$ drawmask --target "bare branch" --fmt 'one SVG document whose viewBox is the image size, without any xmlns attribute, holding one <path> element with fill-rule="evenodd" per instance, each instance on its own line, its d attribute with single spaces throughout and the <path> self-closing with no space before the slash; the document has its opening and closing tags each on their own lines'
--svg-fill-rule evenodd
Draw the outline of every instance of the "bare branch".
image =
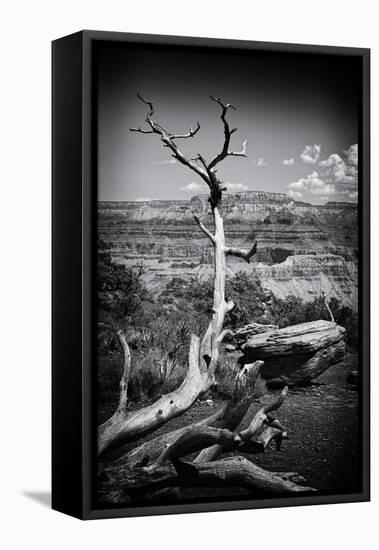
<svg viewBox="0 0 379 550">
<path fill-rule="evenodd" d="M 323 297 L 325 305 L 328 311 L 332 323 L 335 323 L 335 319 L 328 302 L 327 298 L 331 291 L 332 290 L 330 290 L 327 295 L 322 289 L 321 294 L 322 298 Z"/>
<path fill-rule="evenodd" d="M 280 441 L 288 436 L 278 421 L 276 425 L 276 420 L 272 419 L 268 420 L 267 413 L 280 407 L 284 400 L 287 393 L 288 388 L 284 388 L 278 398 L 272 401 L 264 407 L 258 410 L 254 416 L 248 428 L 238 433 L 234 441 L 234 450 L 239 450 L 243 452 L 248 452 L 252 453 L 263 452 L 271 440 Z M 194 462 L 208 462 L 214 460 L 219 456 L 230 450 L 230 444 L 227 450 L 220 439 L 220 442 L 205 449 L 197 456 Z M 268 423 L 271 429 L 268 433 L 265 429 L 263 438 L 253 439 L 258 435 L 264 423 Z M 256 368 L 258 373 L 262 362 L 258 362 L 250 366 Z"/>
<path fill-rule="evenodd" d="M 137 97 L 145 104 L 149 106 L 150 110 L 150 111 L 147 116 L 150 118 L 154 113 L 154 106 L 153 102 L 145 100 L 141 95 L 140 93 L 137 93 Z"/>
<path fill-rule="evenodd" d="M 255 415 L 252 421 L 248 427 L 244 430 L 240 432 L 240 436 L 243 441 L 250 439 L 256 435 L 264 422 L 267 418 L 267 414 L 272 411 L 277 410 L 283 403 L 288 392 L 288 388 L 286 385 L 283 389 L 277 398 L 260 409 Z"/>
<path fill-rule="evenodd" d="M 179 149 L 173 140 L 188 137 L 193 137 L 198 131 L 200 127 L 199 123 L 197 123 L 197 128 L 193 130 L 192 127 L 188 134 L 171 134 L 160 124 L 156 121 L 152 119 L 154 112 L 154 106 L 153 102 L 145 100 L 138 92 L 137 95 L 141 102 L 149 106 L 149 112 L 146 117 L 145 121 L 150 126 L 151 130 L 143 130 L 139 128 L 130 128 L 130 131 L 142 133 L 155 133 L 159 135 L 165 147 L 168 147 L 173 153 L 173 157 L 181 163 L 191 169 L 205 181 L 209 187 L 211 184 L 210 178 L 208 172 L 186 157 Z"/>
<path fill-rule="evenodd" d="M 234 156 L 247 157 L 246 153 L 247 145 L 247 141 L 246 139 L 243 143 L 242 149 L 240 152 L 228 151 L 227 155 L 230 156 Z"/>
<path fill-rule="evenodd" d="M 185 139 L 190 138 L 195 136 L 196 134 L 200 129 L 201 128 L 199 122 L 197 122 L 197 126 L 194 130 L 192 127 L 190 128 L 188 133 L 186 134 L 171 134 L 169 135 L 171 140 L 180 139 Z"/>
<path fill-rule="evenodd" d="M 237 128 L 230 129 L 229 124 L 226 118 L 227 113 L 229 109 L 235 110 L 235 107 L 230 103 L 224 104 L 221 99 L 210 96 L 212 101 L 215 101 L 222 109 L 221 119 L 222 119 L 224 126 L 224 142 L 223 147 L 221 151 L 209 164 L 209 170 L 213 170 L 214 167 L 228 156 L 241 156 L 246 157 L 246 149 L 247 141 L 244 141 L 243 148 L 241 152 L 237 152 L 229 151 L 230 139 L 232 134 L 237 131 Z"/>
<path fill-rule="evenodd" d="M 213 242 L 211 243 L 215 243 L 215 238 L 213 234 L 209 231 L 201 221 L 199 217 L 195 214 L 194 213 L 194 218 L 202 232 Z"/>
<path fill-rule="evenodd" d="M 144 130 L 140 128 L 142 127 L 137 127 L 139 128 L 130 128 L 129 130 L 132 132 L 138 132 L 144 134 L 151 134 L 155 133 L 151 130 Z"/>
<path fill-rule="evenodd" d="M 123 367 L 123 374 L 120 381 L 120 392 L 118 410 L 121 411 L 125 411 L 127 403 L 128 381 L 129 383 L 131 364 L 131 359 L 130 350 L 123 331 L 118 329 L 117 335 L 123 351 L 124 360 Z"/>
<path fill-rule="evenodd" d="M 164 450 L 162 454 L 158 459 L 156 464 L 163 464 L 171 460 L 172 461 L 217 443 L 227 447 L 235 447 L 240 441 L 239 436 L 227 429 L 216 428 L 209 426 L 195 426 L 186 429 L 182 435 Z"/>
<path fill-rule="evenodd" d="M 233 331 L 229 329 L 224 329 L 219 335 L 217 339 L 217 341 L 219 344 L 223 342 L 224 338 L 228 335 L 233 335 Z"/>
<path fill-rule="evenodd" d="M 225 255 L 228 256 L 235 256 L 240 257 L 246 261 L 248 263 L 250 263 L 251 258 L 256 254 L 257 248 L 257 242 L 255 241 L 253 245 L 250 249 L 241 249 L 233 247 L 226 247 L 225 250 Z"/>
<path fill-rule="evenodd" d="M 275 441 L 277 450 L 280 450 L 280 446 L 283 440 L 288 438 L 287 432 L 279 429 L 272 426 L 269 426 L 259 434 L 256 438 L 247 440 L 243 442 L 240 446 L 239 450 L 242 452 L 252 454 L 263 453 L 272 441 Z"/>
</svg>

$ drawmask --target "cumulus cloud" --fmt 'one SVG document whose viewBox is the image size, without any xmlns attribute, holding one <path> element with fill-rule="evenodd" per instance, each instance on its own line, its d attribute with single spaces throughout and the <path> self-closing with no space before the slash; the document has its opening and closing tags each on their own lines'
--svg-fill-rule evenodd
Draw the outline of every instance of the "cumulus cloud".
<svg viewBox="0 0 379 550">
<path fill-rule="evenodd" d="M 236 183 L 226 182 L 225 185 L 226 186 L 228 191 L 247 191 L 248 189 L 248 185 L 244 183 Z"/>
<path fill-rule="evenodd" d="M 317 164 L 318 160 L 319 161 L 321 150 L 321 145 L 319 144 L 315 144 L 311 145 L 306 145 L 300 156 L 301 159 L 304 164 L 310 164 L 312 165 Z"/>
<path fill-rule="evenodd" d="M 295 191 L 291 189 L 287 193 L 290 198 L 295 199 L 301 198 L 303 196 L 301 192 L 299 191 Z"/>
<path fill-rule="evenodd" d="M 194 181 L 195 182 L 191 182 L 184 186 L 180 188 L 182 191 L 189 192 L 197 192 L 204 191 L 206 187 L 205 185 L 199 183 Z"/>
<path fill-rule="evenodd" d="M 358 144 L 354 144 L 349 147 L 349 148 L 345 153 L 347 161 L 348 164 L 353 166 L 358 167 Z"/>
<path fill-rule="evenodd" d="M 173 158 L 172 159 L 166 160 L 161 161 L 157 162 L 157 165 L 169 165 L 176 164 L 177 162 L 177 160 Z"/>
<path fill-rule="evenodd" d="M 319 145 L 307 145 L 302 154 L 302 158 L 303 162 L 310 164 L 310 158 L 317 159 L 318 168 L 308 175 L 290 183 L 288 186 L 289 190 L 288 195 L 292 198 L 300 198 L 295 193 L 318 195 L 322 201 L 327 201 L 331 199 L 335 199 L 356 201 L 358 197 L 358 144 L 353 144 L 346 150 L 340 153 L 332 153 L 327 158 L 320 160 L 319 158 L 321 149 Z"/>
<path fill-rule="evenodd" d="M 335 188 L 333 184 L 323 181 L 319 176 L 318 172 L 314 171 L 305 177 L 293 182 L 288 185 L 289 189 L 293 191 L 303 192 L 307 192 L 311 194 L 318 195 L 331 195 L 335 194 Z"/>
<path fill-rule="evenodd" d="M 342 191 L 342 186 L 346 186 L 346 188 L 355 188 L 358 183 L 358 145 L 353 143 L 347 150 L 342 153 L 342 156 L 336 153 L 331 154 L 327 159 L 320 161 L 319 166 L 325 169 L 325 179 L 335 184 L 340 184 L 341 190 Z"/>
<path fill-rule="evenodd" d="M 267 167 L 268 165 L 268 164 L 265 160 L 264 158 L 259 158 L 257 162 L 257 166 L 260 167 Z"/>
<path fill-rule="evenodd" d="M 286 166 L 293 166 L 295 163 L 295 159 L 293 158 L 289 158 L 291 159 L 284 159 L 283 161 L 283 165 Z"/>
</svg>

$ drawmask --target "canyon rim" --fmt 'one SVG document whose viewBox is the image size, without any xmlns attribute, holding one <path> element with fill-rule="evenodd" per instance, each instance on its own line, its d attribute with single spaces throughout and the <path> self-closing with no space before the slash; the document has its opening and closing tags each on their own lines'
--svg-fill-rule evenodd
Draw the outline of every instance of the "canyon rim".
<svg viewBox="0 0 379 550">
<path fill-rule="evenodd" d="M 318 297 L 323 290 L 356 311 L 358 306 L 358 216 L 356 204 L 347 202 L 327 202 L 322 206 L 292 200 L 286 194 L 252 191 L 224 195 L 223 206 L 226 236 L 233 246 L 247 248 L 257 241 L 257 252 L 253 262 L 247 264 L 240 258 L 231 258 L 228 264 L 228 276 L 242 270 L 260 279 L 264 286 L 280 299 L 293 295 L 310 302 Z M 213 263 L 211 247 L 204 233 L 196 234 L 195 212 L 209 222 L 208 196 L 199 195 L 187 200 L 154 200 L 135 202 L 99 202 L 98 207 L 98 233 L 100 238 L 109 245 L 109 251 L 114 261 L 129 267 L 139 265 L 143 268 L 143 278 L 148 288 L 163 289 L 171 277 L 203 279 L 210 277 Z"/>
</svg>

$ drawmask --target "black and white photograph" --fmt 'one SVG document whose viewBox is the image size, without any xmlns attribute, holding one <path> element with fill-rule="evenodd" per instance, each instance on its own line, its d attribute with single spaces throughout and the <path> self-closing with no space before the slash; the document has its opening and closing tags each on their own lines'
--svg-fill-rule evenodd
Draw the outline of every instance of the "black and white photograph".
<svg viewBox="0 0 379 550">
<path fill-rule="evenodd" d="M 141 2 L 77 0 L 23 0 L 3 5 L 1 96 L 2 170 L 1 252 L 2 473 L 0 548 L 11 550 L 119 550 L 231 550 L 252 548 L 289 550 L 372 549 L 379 509 L 378 399 L 375 332 L 379 322 L 379 258 L 375 239 L 379 231 L 378 117 L 372 116 L 379 93 L 379 38 L 375 3 L 371 0 L 306 3 L 301 0 L 258 2 L 147 0 Z"/>
<path fill-rule="evenodd" d="M 322 495 L 345 495 L 362 493 L 362 399 L 360 348 L 360 222 L 362 63 L 357 56 L 261 50 L 186 48 L 102 41 L 94 49 L 95 78 L 97 209 L 96 280 L 96 415 L 97 456 L 95 498 L 99 507 L 225 502 L 261 499 L 274 503 L 277 498 Z"/>
</svg>

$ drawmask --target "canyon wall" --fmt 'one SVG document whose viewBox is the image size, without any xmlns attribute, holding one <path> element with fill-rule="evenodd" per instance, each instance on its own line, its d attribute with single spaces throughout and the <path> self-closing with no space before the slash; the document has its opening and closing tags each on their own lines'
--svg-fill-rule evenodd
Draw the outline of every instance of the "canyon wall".
<svg viewBox="0 0 379 550">
<path fill-rule="evenodd" d="M 224 195 L 222 207 L 226 237 L 228 245 L 249 248 L 255 239 L 258 244 L 257 253 L 249 265 L 239 258 L 228 258 L 228 276 L 240 271 L 247 271 L 260 278 L 263 284 L 279 297 L 295 295 L 307 300 L 313 300 L 323 290 L 353 308 L 357 308 L 358 219 L 357 205 L 350 203 L 330 202 L 320 206 L 290 200 L 286 194 L 252 191 Z M 110 251 L 114 260 L 129 266 L 139 264 L 145 265 L 145 282 L 150 287 L 163 288 L 170 277 L 209 277 L 212 272 L 212 251 L 207 239 L 199 229 L 193 218 L 194 213 L 198 214 L 209 228 L 213 225 L 206 195 L 198 195 L 188 201 L 160 200 L 141 202 L 98 202 L 98 237 L 110 245 Z"/>
</svg>

